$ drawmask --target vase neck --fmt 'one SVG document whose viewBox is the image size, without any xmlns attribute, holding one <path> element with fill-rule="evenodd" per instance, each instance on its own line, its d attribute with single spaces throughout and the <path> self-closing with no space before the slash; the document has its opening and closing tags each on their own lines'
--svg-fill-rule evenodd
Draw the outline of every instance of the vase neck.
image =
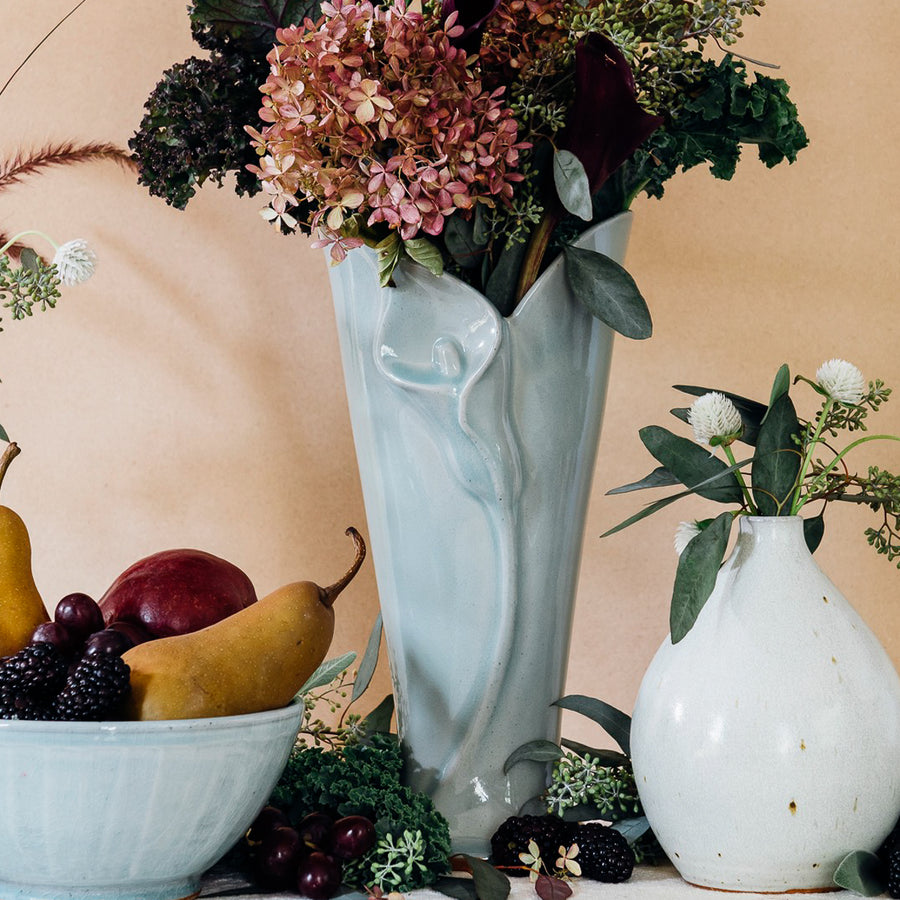
<svg viewBox="0 0 900 900">
<path fill-rule="evenodd" d="M 761 544 L 795 544 L 799 543 L 805 546 L 805 541 L 803 527 L 803 518 L 799 516 L 741 516 L 739 520 L 739 541 L 748 547 Z"/>
</svg>

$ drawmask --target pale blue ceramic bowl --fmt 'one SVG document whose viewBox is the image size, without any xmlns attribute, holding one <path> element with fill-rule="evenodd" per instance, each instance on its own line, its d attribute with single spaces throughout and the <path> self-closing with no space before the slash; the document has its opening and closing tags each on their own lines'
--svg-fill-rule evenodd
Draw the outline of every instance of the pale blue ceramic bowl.
<svg viewBox="0 0 900 900">
<path fill-rule="evenodd" d="M 286 762 L 301 722 L 302 706 L 295 704 L 277 710 L 231 717 L 148 722 L 72 723 L 0 720 L 0 897 L 6 900 L 179 900 L 198 894 L 201 874 L 222 856 L 245 831 L 267 799 Z"/>
</svg>

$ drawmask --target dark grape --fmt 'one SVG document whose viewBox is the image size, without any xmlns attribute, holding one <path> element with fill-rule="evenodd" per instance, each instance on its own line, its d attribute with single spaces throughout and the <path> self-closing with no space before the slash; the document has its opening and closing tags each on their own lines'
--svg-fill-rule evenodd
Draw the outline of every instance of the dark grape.
<svg viewBox="0 0 900 900">
<path fill-rule="evenodd" d="M 297 876 L 299 864 L 304 852 L 304 847 L 299 835 L 294 828 L 282 825 L 271 829 L 254 852 L 254 866 L 257 879 L 263 887 L 275 890 L 281 890 L 292 886 Z"/>
<path fill-rule="evenodd" d="M 32 643 L 49 643 L 54 645 L 61 651 L 65 653 L 73 649 L 75 644 L 74 640 L 68 629 L 62 624 L 55 622 L 46 622 L 37 626 L 33 633 L 31 640 Z"/>
<path fill-rule="evenodd" d="M 249 844 L 254 845 L 263 842 L 271 831 L 280 826 L 289 826 L 290 822 L 288 817 L 283 811 L 272 805 L 266 805 L 257 815 L 247 832 L 245 837 Z"/>
<path fill-rule="evenodd" d="M 110 629 L 103 629 L 90 635 L 85 643 L 83 656 L 91 656 L 101 654 L 110 654 L 120 656 L 135 644 L 128 635 L 121 631 Z"/>
<path fill-rule="evenodd" d="M 326 850 L 330 849 L 333 820 L 325 813 L 313 812 L 303 818 L 298 826 L 298 830 L 302 840 L 308 847 L 320 850 Z"/>
<path fill-rule="evenodd" d="M 108 623 L 107 629 L 120 632 L 126 635 L 131 641 L 133 646 L 151 640 L 152 636 L 146 629 L 135 623 L 124 621 L 119 621 Z"/>
<path fill-rule="evenodd" d="M 331 834 L 331 852 L 340 859 L 356 859 L 362 857 L 376 844 L 377 836 L 373 823 L 368 819 L 359 815 L 351 815 L 342 818 L 335 822 Z"/>
<path fill-rule="evenodd" d="M 337 892 L 341 883 L 342 874 L 340 864 L 332 857 L 319 851 L 313 851 L 300 865 L 297 874 L 297 888 L 300 894 L 313 900 L 327 900 Z"/>
<path fill-rule="evenodd" d="M 62 598 L 57 605 L 54 614 L 54 621 L 66 627 L 76 640 L 84 640 L 89 635 L 104 628 L 104 620 L 99 605 L 90 597 L 83 593 L 72 593 Z"/>
</svg>

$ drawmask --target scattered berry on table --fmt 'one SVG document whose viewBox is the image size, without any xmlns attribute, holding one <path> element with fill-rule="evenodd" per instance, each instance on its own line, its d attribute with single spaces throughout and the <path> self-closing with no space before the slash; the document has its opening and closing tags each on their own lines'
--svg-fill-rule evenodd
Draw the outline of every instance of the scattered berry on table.
<svg viewBox="0 0 900 900">
<path fill-rule="evenodd" d="M 491 838 L 492 861 L 495 866 L 503 868 L 507 875 L 528 875 L 527 869 L 520 858 L 520 854 L 528 851 L 529 841 L 534 840 L 540 851 L 540 856 L 547 870 L 551 872 L 559 853 L 559 846 L 571 844 L 573 826 L 554 815 L 525 815 L 511 817 L 502 823 Z"/>
<path fill-rule="evenodd" d="M 635 861 L 634 854 L 625 837 L 615 829 L 600 823 L 590 822 L 578 825 L 570 839 L 579 849 L 577 856 L 584 877 L 601 882 L 616 883 L 627 881 L 632 873 Z"/>
</svg>

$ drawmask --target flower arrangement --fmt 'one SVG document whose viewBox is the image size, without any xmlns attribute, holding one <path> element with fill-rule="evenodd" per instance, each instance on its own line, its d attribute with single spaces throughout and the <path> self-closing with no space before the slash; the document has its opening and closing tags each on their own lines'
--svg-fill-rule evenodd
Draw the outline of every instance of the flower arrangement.
<svg viewBox="0 0 900 900">
<path fill-rule="evenodd" d="M 824 509 L 831 500 L 865 504 L 882 517 L 879 525 L 865 529 L 868 543 L 891 561 L 900 557 L 900 478 L 877 466 L 869 466 L 865 473 L 852 472 L 847 463 L 849 453 L 864 444 L 881 440 L 900 441 L 900 437 L 887 434 L 858 435 L 839 450 L 834 443 L 840 432 L 865 432 L 868 413 L 877 411 L 892 393 L 881 381 L 867 382 L 858 367 L 844 360 L 832 358 L 819 368 L 814 380 L 798 374 L 792 384 L 805 383 L 822 399 L 819 410 L 808 420 L 799 418 L 789 392 L 791 380 L 787 364 L 778 369 L 768 405 L 730 393 L 683 385 L 675 388 L 697 398 L 689 408 L 676 409 L 671 412 L 692 427 L 694 442 L 657 425 L 640 429 L 640 440 L 660 465 L 642 480 L 609 491 L 613 494 L 680 484 L 684 489 L 650 504 L 603 535 L 610 535 L 691 494 L 736 507 L 715 518 L 680 524 L 674 543 L 679 555 L 670 612 L 670 626 L 673 644 L 684 638 L 713 589 L 726 550 L 733 521 L 738 515 L 795 516 L 817 504 L 816 514 L 803 520 L 806 545 L 814 552 L 824 535 Z M 753 455 L 738 462 L 733 447 L 738 441 L 751 446 Z M 721 448 L 724 459 L 714 455 Z"/>
<path fill-rule="evenodd" d="M 384 285 L 400 260 L 408 256 L 438 273 L 448 269 L 483 292 L 504 315 L 512 311 L 546 263 L 589 226 L 624 210 L 642 192 L 658 197 L 674 173 L 707 162 L 716 178 L 731 178 L 744 143 L 754 143 L 767 167 L 794 158 L 807 141 L 784 81 L 759 74 L 749 81 L 745 62 L 729 51 L 741 36 L 742 17 L 759 14 L 764 0 L 718 0 L 702 4 L 553 0 L 428 0 L 289 2 L 274 6 L 254 0 L 235 0 L 225 12 L 211 0 L 196 0 L 189 8 L 194 37 L 210 58 L 193 58 L 168 70 L 147 103 L 145 117 L 130 144 L 149 190 L 182 209 L 201 183 L 235 172 L 238 193 L 264 192 L 269 202 L 262 215 L 283 230 L 314 234 L 337 262 L 362 243 L 378 250 Z M 615 303 L 604 290 L 579 292 L 590 311 L 630 337 L 649 337 L 651 321 L 636 286 L 597 254 L 566 254 L 567 272 L 573 284 L 614 283 Z M 717 63 L 703 55 L 708 43 L 727 50 Z M 615 307 L 626 307 L 631 314 L 616 317 Z"/>
</svg>

